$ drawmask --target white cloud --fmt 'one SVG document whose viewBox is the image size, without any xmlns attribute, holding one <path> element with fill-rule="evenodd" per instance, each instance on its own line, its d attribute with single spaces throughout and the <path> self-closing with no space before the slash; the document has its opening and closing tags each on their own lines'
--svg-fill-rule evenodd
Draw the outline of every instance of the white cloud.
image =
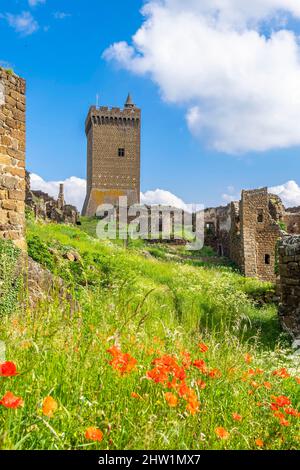
<svg viewBox="0 0 300 470">
<path fill-rule="evenodd" d="M 300 188 L 296 181 L 292 180 L 280 185 L 269 188 L 269 192 L 278 195 L 282 200 L 286 208 L 287 207 L 291 207 L 300 206 Z"/>
<path fill-rule="evenodd" d="M 46 2 L 46 0 L 28 0 L 28 2 L 29 6 L 34 7 L 40 4 L 42 4 Z"/>
<path fill-rule="evenodd" d="M 55 19 L 62 20 L 66 18 L 71 16 L 71 14 L 59 11 L 58 11 L 53 14 L 53 15 Z"/>
<path fill-rule="evenodd" d="M 64 184 L 64 190 L 66 203 L 76 206 L 79 211 L 81 211 L 85 197 L 86 193 L 86 180 L 73 176 L 61 181 L 46 181 L 37 174 L 31 173 L 30 177 L 31 189 L 34 190 L 40 190 L 46 193 L 55 198 L 59 197 L 58 196 L 59 190 L 59 184 L 62 183 Z"/>
<path fill-rule="evenodd" d="M 114 43 L 103 54 L 104 58 L 113 61 L 136 74 L 149 76 L 159 87 L 164 100 L 186 107 L 187 124 L 192 133 L 219 151 L 230 153 L 241 153 L 249 151 L 264 151 L 275 148 L 284 148 L 300 145 L 299 123 L 300 119 L 300 44 L 295 31 L 286 29 L 287 17 L 292 16 L 298 21 L 300 17 L 300 0 L 184 0 L 148 0 L 142 11 L 145 19 L 143 24 L 133 37 L 131 45 L 124 42 Z"/>
<path fill-rule="evenodd" d="M 9 25 L 17 32 L 24 36 L 31 35 L 39 29 L 39 25 L 30 12 L 26 11 L 16 15 L 10 14 L 12 13 L 1 14 L 0 17 L 6 20 Z"/>
<path fill-rule="evenodd" d="M 170 206 L 189 211 L 189 206 L 181 199 L 175 195 L 168 191 L 160 189 L 152 190 L 144 192 L 146 193 L 141 193 L 141 204 L 150 205 L 163 205 Z"/>
</svg>

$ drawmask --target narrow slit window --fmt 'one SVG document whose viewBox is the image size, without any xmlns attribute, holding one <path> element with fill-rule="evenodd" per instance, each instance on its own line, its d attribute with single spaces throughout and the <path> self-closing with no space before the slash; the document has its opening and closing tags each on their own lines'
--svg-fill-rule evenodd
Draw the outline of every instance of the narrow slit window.
<svg viewBox="0 0 300 470">
<path fill-rule="evenodd" d="M 123 148 L 119 148 L 118 151 L 118 156 L 121 157 L 125 157 L 125 149 Z"/>
<path fill-rule="evenodd" d="M 265 254 L 265 263 L 266 265 L 270 265 L 271 259 L 270 260 L 270 255 L 269 254 Z"/>
<path fill-rule="evenodd" d="M 258 209 L 257 214 L 257 222 L 259 223 L 263 223 L 264 219 L 264 214 L 263 209 Z"/>
</svg>

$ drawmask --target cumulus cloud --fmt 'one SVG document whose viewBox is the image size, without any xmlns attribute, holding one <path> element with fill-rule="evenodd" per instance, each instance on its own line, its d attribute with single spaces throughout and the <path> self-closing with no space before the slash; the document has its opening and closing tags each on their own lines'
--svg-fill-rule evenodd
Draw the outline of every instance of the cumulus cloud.
<svg viewBox="0 0 300 470">
<path fill-rule="evenodd" d="M 79 211 L 81 211 L 85 197 L 86 193 L 86 180 L 73 176 L 61 181 L 46 181 L 37 174 L 31 173 L 30 178 L 31 190 L 40 190 L 46 193 L 55 198 L 59 197 L 58 196 L 59 190 L 59 184 L 62 183 L 64 184 L 65 199 L 66 203 L 76 206 Z"/>
<path fill-rule="evenodd" d="M 132 38 L 132 43 L 120 42 L 113 44 L 104 52 L 103 57 L 136 74 L 149 76 L 158 86 L 164 100 L 185 107 L 187 124 L 191 132 L 217 150 L 233 154 L 251 151 L 265 151 L 276 148 L 286 148 L 300 145 L 300 136 L 298 125 L 300 118 L 300 46 L 296 32 L 286 25 L 298 23 L 300 16 L 300 0 L 184 0 L 148 0 L 143 9 L 144 22 Z M 294 18 L 294 23 L 287 23 L 290 17 Z"/>
<path fill-rule="evenodd" d="M 6 20 L 9 25 L 17 32 L 24 36 L 30 35 L 37 31 L 39 28 L 38 22 L 34 18 L 30 12 L 26 11 L 16 15 L 9 13 L 1 14 L 0 17 Z"/>
<path fill-rule="evenodd" d="M 152 190 L 144 192 L 146 193 L 141 193 L 141 204 L 150 205 L 163 205 L 170 206 L 189 211 L 189 206 L 181 199 L 172 193 L 168 191 L 160 189 Z"/>
<path fill-rule="evenodd" d="M 291 207 L 300 206 L 300 188 L 296 181 L 292 180 L 280 185 L 269 188 L 269 192 L 278 195 L 282 200 L 286 208 L 287 207 Z"/>
</svg>

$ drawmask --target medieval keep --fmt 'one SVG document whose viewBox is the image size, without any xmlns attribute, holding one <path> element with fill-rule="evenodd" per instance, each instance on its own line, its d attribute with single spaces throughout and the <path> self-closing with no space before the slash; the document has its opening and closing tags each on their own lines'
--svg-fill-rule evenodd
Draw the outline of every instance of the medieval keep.
<svg viewBox="0 0 300 470">
<path fill-rule="evenodd" d="M 120 196 L 127 196 L 128 206 L 140 203 L 140 144 L 141 122 L 141 110 L 135 106 L 129 93 L 125 104 L 124 109 L 92 106 L 88 113 L 85 126 L 87 138 L 87 193 L 82 212 L 84 216 L 96 216 L 97 207 L 103 204 L 111 204 L 117 207 Z"/>
</svg>

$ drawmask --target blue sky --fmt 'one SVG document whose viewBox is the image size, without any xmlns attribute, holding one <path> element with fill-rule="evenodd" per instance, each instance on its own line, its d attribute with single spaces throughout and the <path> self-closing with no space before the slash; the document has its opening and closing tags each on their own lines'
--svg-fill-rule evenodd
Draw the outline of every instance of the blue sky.
<svg viewBox="0 0 300 470">
<path fill-rule="evenodd" d="M 299 140 L 297 136 L 297 129 L 290 135 L 289 119 L 297 118 L 296 110 L 282 104 L 276 104 L 287 116 L 281 126 L 288 129 L 278 140 L 270 138 L 265 141 L 260 130 L 245 118 L 247 111 L 235 111 L 250 105 L 232 93 L 225 93 L 224 104 L 233 112 L 224 118 L 234 123 L 236 133 L 244 133 L 247 126 L 251 128 L 249 140 L 259 142 L 258 149 L 249 143 L 243 149 L 224 125 L 224 121 L 216 128 L 213 106 L 220 110 L 220 99 L 215 88 L 208 96 L 197 92 L 208 81 L 194 84 L 193 94 L 180 97 L 181 82 L 173 93 L 167 91 L 177 79 L 176 67 L 173 76 L 166 76 L 166 70 L 150 63 L 159 51 L 153 49 L 161 17 L 155 12 L 151 14 L 152 20 L 157 22 L 157 31 L 139 41 L 131 51 L 132 37 L 150 17 L 141 14 L 142 0 L 88 0 L 49 0 L 45 1 L 23 0 L 0 0 L 0 63 L 11 67 L 27 81 L 27 168 L 47 181 L 65 180 L 71 176 L 85 179 L 86 163 L 86 141 L 84 131 L 84 122 L 89 106 L 95 104 L 97 92 L 103 105 L 122 106 L 129 90 L 143 113 L 142 136 L 142 167 L 141 180 L 143 192 L 160 188 L 171 192 L 186 202 L 203 203 L 207 206 L 220 204 L 237 195 L 242 188 L 284 185 L 291 180 L 299 181 L 300 159 L 300 125 L 298 120 Z M 290 29 L 296 36 L 300 31 L 297 13 L 292 4 L 288 18 L 278 29 Z M 165 14 L 177 15 L 174 21 L 181 21 L 186 12 L 176 10 L 176 0 L 166 0 Z M 103 58 L 103 52 L 112 45 L 121 41 L 125 43 L 132 57 L 121 55 L 114 48 Z M 186 0 L 192 8 L 186 18 L 208 14 L 194 9 L 195 1 Z M 206 110 L 205 125 L 200 129 L 198 112 L 202 105 Z M 273 84 L 272 67 L 278 75 L 277 63 L 264 72 Z M 183 56 L 185 51 L 178 51 L 178 67 Z M 194 113 L 193 122 L 186 120 L 192 109 Z M 143 47 L 144 59 L 141 63 L 139 47 Z M 292 67 L 288 79 L 299 71 Z M 215 143 L 225 135 L 225 142 L 220 145 Z M 199 65 L 199 76 L 207 63 Z M 237 88 L 228 78 L 228 87 Z M 244 128 L 239 129 L 239 118 Z M 197 23 L 192 21 L 192 27 L 197 27 Z M 290 96 L 281 98 L 288 102 Z M 274 124 L 274 134 L 279 134 Z"/>
</svg>

